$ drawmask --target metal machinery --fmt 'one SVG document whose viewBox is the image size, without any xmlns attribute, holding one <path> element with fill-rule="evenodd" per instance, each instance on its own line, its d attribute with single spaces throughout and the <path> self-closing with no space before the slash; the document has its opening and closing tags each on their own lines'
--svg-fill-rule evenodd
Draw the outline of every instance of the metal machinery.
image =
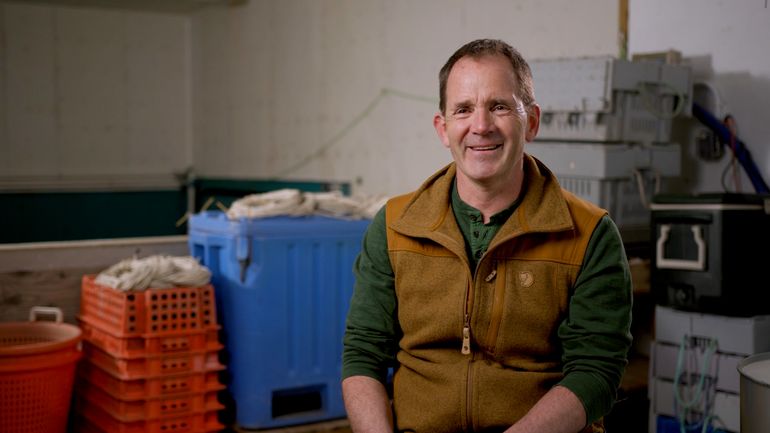
<svg viewBox="0 0 770 433">
<path fill-rule="evenodd" d="M 680 175 L 681 148 L 678 143 L 671 142 L 672 118 L 682 115 L 690 116 L 692 103 L 692 79 L 689 67 L 654 61 L 627 61 L 606 56 L 534 61 L 530 63 L 536 87 L 536 99 L 541 108 L 540 130 L 535 142 L 528 146 L 527 151 L 545 163 L 556 175 L 564 188 L 608 210 L 626 242 L 640 242 L 649 240 L 650 220 L 649 201 L 653 194 L 665 191 L 668 180 Z"/>
</svg>

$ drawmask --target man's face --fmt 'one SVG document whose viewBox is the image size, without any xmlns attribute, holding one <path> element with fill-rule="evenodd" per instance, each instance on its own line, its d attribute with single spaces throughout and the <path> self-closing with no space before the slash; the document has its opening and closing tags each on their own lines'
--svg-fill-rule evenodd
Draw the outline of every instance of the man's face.
<svg viewBox="0 0 770 433">
<path fill-rule="evenodd" d="M 519 96 L 516 77 L 512 67 L 506 57 L 495 55 L 478 58 L 466 57 L 460 59 L 452 68 L 446 84 L 446 113 L 437 113 L 434 119 L 434 126 L 442 142 L 451 152 L 457 167 L 458 182 L 470 182 L 480 185 L 492 186 L 511 182 L 522 168 L 523 144 L 535 138 L 539 123 L 539 107 L 533 104 L 528 111 Z"/>
</svg>

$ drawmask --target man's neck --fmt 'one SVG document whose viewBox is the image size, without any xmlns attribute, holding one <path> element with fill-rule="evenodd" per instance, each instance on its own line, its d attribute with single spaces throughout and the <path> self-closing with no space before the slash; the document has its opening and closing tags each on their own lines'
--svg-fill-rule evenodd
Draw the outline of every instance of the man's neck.
<svg viewBox="0 0 770 433">
<path fill-rule="evenodd" d="M 485 223 L 489 222 L 492 216 L 507 208 L 518 198 L 522 188 L 522 176 L 516 176 L 518 177 L 510 182 L 486 185 L 486 184 L 473 182 L 466 178 L 458 174 L 457 181 L 458 194 L 463 201 L 481 212 Z"/>
</svg>

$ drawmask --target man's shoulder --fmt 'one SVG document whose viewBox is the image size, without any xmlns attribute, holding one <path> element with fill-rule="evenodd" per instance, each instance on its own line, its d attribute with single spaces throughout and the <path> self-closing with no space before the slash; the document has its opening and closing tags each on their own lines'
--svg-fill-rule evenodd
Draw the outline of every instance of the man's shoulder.
<svg viewBox="0 0 770 433">
<path fill-rule="evenodd" d="M 562 195 L 567 203 L 568 207 L 574 212 L 581 212 L 600 216 L 608 213 L 607 210 L 600 207 L 594 203 L 586 199 L 579 196 L 574 193 L 563 188 L 561 188 Z"/>
<path fill-rule="evenodd" d="M 387 202 L 385 208 L 386 208 L 385 213 L 386 221 L 389 222 L 393 221 L 403 214 L 403 212 L 406 207 L 414 197 L 417 191 L 413 191 L 411 192 L 402 194 L 391 197 Z"/>
</svg>

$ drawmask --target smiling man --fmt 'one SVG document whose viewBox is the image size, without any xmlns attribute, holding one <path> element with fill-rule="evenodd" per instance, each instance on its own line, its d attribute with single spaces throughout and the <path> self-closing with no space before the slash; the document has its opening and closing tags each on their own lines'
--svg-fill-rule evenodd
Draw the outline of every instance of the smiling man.
<svg viewBox="0 0 770 433">
<path fill-rule="evenodd" d="M 355 266 L 356 285 L 347 320 L 343 358 L 343 395 L 353 432 L 522 432 L 553 433 L 604 432 L 602 417 L 611 410 L 630 348 L 631 280 L 625 253 L 617 228 L 606 212 L 562 189 L 553 174 L 541 162 L 526 154 L 524 148 L 538 133 L 540 110 L 535 102 L 531 71 L 522 56 L 504 41 L 484 39 L 465 44 L 452 55 L 439 73 L 440 104 L 433 122 L 441 142 L 451 153 L 454 161 L 430 177 L 416 191 L 390 199 L 371 223 Z M 392 397 L 387 393 L 387 370 L 394 368 Z"/>
</svg>

